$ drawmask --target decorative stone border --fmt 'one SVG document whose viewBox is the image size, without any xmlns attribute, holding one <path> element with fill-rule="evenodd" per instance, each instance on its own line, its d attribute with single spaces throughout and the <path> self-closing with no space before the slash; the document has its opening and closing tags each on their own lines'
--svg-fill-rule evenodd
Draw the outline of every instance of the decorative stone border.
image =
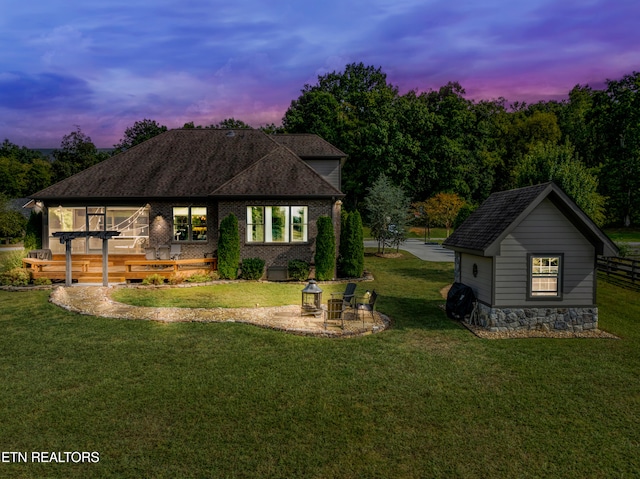
<svg viewBox="0 0 640 479">
<path fill-rule="evenodd" d="M 300 317 L 300 305 L 254 308 L 188 308 L 166 307 L 140 307 L 117 302 L 111 299 L 110 294 L 111 288 L 92 286 L 85 287 L 81 286 L 65 287 L 55 287 L 50 297 L 50 302 L 69 311 L 88 315 L 118 319 L 155 321 L 162 322 L 230 322 L 250 324 L 267 329 L 282 331 L 291 334 L 320 337 L 343 338 L 361 336 L 382 332 L 390 326 L 391 322 L 387 316 L 375 311 L 373 319 L 368 320 L 363 328 L 361 319 L 345 319 L 343 330 L 336 320 L 325 324 L 324 318 Z"/>
</svg>

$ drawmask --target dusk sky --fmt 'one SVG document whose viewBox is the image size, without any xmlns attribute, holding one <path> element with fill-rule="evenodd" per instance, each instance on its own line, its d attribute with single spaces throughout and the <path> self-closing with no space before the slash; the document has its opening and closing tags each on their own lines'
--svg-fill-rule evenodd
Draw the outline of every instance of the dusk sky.
<svg viewBox="0 0 640 479">
<path fill-rule="evenodd" d="M 337 0 L 314 2 L 270 0 L 209 1 L 205 0 L 110 0 L 103 2 L 68 0 L 0 0 L 0 141 L 6 138 L 19 145 L 35 148 L 59 147 L 62 136 L 80 127 L 99 147 L 112 147 L 135 122 L 147 118 L 176 129 L 188 121 L 207 126 L 233 116 L 256 127 L 270 122 L 280 124 L 284 113 L 306 83 L 315 84 L 317 77 L 356 61 L 382 69 L 401 92 L 436 89 L 450 81 L 459 81 L 473 100 L 504 97 L 511 101 L 533 102 L 543 99 L 563 99 L 576 83 L 601 88 L 606 79 L 616 79 L 640 69 L 640 1 L 629 0 Z"/>
</svg>

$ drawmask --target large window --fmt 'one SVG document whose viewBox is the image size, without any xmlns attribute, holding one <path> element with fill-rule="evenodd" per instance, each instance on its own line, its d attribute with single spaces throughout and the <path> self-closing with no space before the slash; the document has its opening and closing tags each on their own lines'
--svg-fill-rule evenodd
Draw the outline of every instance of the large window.
<svg viewBox="0 0 640 479">
<path fill-rule="evenodd" d="M 173 207 L 173 233 L 175 241 L 207 241 L 207 211 L 206 207 Z"/>
<path fill-rule="evenodd" d="M 108 241 L 109 254 L 129 253 L 142 253 L 149 237 L 149 207 L 145 205 L 141 207 L 65 207 L 61 206 L 48 208 L 49 248 L 55 253 L 65 253 L 65 246 L 52 236 L 54 232 L 115 230 L 120 232 L 119 236 L 114 237 Z M 98 238 L 75 238 L 72 243 L 72 254 L 101 253 L 102 240 Z"/>
<path fill-rule="evenodd" d="M 251 242 L 278 243 L 303 242 L 308 241 L 308 208 L 305 206 L 249 206 L 247 209 L 247 218 L 246 241 Z"/>
<path fill-rule="evenodd" d="M 561 285 L 562 259 L 562 255 L 530 255 L 530 296 L 533 298 L 550 298 L 554 297 L 559 298 L 562 292 Z"/>
</svg>

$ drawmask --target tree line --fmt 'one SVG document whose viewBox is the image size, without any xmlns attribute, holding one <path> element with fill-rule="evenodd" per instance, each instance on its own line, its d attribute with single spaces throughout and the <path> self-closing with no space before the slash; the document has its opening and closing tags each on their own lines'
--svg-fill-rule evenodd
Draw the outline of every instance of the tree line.
<svg viewBox="0 0 640 479">
<path fill-rule="evenodd" d="M 465 98 L 465 89 L 458 82 L 450 82 L 436 90 L 400 92 L 398 87 L 390 83 L 381 68 L 352 63 L 342 70 L 318 76 L 316 83 L 304 85 L 298 98 L 294 99 L 284 115 L 281 126 L 267 125 L 260 128 L 269 133 L 316 133 L 349 155 L 343 170 L 343 190 L 346 194 L 345 205 L 349 210 L 360 209 L 370 187 L 383 175 L 403 190 L 414 204 L 425 202 L 439 193 L 456 195 L 472 206 L 479 204 L 492 192 L 554 180 L 600 225 L 631 225 L 640 223 L 640 73 L 634 72 L 617 80 L 608 80 L 603 88 L 595 89 L 587 85 L 576 85 L 563 101 L 542 101 L 532 104 L 510 103 L 504 98 L 476 101 Z M 5 140 L 0 149 L 0 184 L 4 195 L 11 197 L 26 196 L 106 158 L 110 154 L 98 150 L 88 137 L 78 128 L 64 138 L 50 161 L 38 153 Z M 128 128 L 112 154 L 123 151 L 168 129 L 152 120 L 145 119 Z M 191 121 L 184 128 L 250 128 L 245 122 L 231 118 L 209 126 L 197 126 Z"/>
</svg>

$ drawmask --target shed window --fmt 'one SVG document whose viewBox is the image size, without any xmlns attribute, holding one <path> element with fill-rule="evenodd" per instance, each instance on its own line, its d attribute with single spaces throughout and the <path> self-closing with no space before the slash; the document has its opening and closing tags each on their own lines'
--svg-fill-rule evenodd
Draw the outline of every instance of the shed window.
<svg viewBox="0 0 640 479">
<path fill-rule="evenodd" d="M 561 279 L 562 255 L 549 255 L 542 256 L 532 255 L 530 258 L 530 296 L 535 298 L 540 297 L 560 297 L 561 293 Z"/>
</svg>

